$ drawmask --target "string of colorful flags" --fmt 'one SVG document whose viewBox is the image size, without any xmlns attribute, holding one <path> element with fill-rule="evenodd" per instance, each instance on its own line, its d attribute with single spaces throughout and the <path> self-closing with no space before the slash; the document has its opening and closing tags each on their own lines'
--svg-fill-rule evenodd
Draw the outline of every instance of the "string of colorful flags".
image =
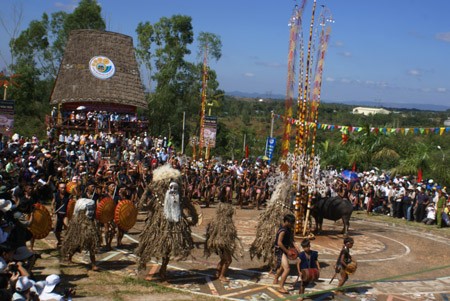
<svg viewBox="0 0 450 301">
<path fill-rule="evenodd" d="M 406 135 L 410 133 L 413 134 L 437 134 L 442 135 L 445 133 L 450 133 L 450 127 L 414 127 L 402 128 L 380 127 L 371 127 L 370 131 L 375 133 L 390 134 L 398 134 L 400 133 Z M 350 126 L 338 125 L 334 125 L 322 123 L 306 122 L 306 125 L 313 129 L 316 125 L 318 129 L 327 130 L 339 130 L 347 133 L 360 132 L 365 128 L 363 127 Z M 293 118 L 288 118 L 288 122 L 289 122 L 293 125 L 300 125 L 300 120 Z M 285 116 L 273 113 L 273 116 L 284 120 Z"/>
</svg>

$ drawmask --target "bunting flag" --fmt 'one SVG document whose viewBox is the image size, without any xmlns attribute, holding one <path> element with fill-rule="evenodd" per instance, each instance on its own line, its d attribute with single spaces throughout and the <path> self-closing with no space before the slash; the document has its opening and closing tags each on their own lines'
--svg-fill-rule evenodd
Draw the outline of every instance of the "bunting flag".
<svg viewBox="0 0 450 301">
<path fill-rule="evenodd" d="M 417 135 L 420 134 L 424 135 L 435 134 L 442 136 L 444 134 L 450 134 L 450 127 L 444 127 L 424 128 L 420 127 L 410 128 L 383 128 L 371 127 L 369 131 L 376 134 L 381 133 L 388 135 L 391 134 L 402 134 L 404 135 L 413 134 Z M 336 129 L 344 130 L 348 135 L 348 133 L 361 132 L 363 129 L 363 127 L 358 127 L 339 125 L 326 124 L 322 123 L 317 123 L 305 121 L 305 125 L 311 128 L 315 127 L 322 130 L 328 130 L 332 131 Z M 285 120 L 285 116 L 277 114 L 273 114 L 274 118 L 279 118 L 290 124 L 294 124 L 299 125 L 300 121 L 296 119 L 290 117 Z"/>
</svg>

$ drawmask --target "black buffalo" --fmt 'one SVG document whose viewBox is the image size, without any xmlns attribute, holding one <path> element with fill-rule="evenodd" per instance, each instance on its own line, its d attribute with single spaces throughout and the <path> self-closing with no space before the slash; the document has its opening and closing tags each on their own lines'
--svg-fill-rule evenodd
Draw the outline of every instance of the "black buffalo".
<svg viewBox="0 0 450 301">
<path fill-rule="evenodd" d="M 344 227 L 342 231 L 343 235 L 347 235 L 349 227 L 350 218 L 353 210 L 353 206 L 349 200 L 338 197 L 328 197 L 326 198 L 317 198 L 313 200 L 312 205 L 310 209 L 311 215 L 315 220 L 315 232 L 319 233 L 322 229 L 323 218 L 336 221 L 342 219 Z"/>
</svg>

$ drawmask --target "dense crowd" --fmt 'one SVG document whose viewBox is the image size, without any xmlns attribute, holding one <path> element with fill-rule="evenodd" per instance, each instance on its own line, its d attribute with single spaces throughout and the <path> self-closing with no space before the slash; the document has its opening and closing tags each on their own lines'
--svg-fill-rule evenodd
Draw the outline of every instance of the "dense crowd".
<svg viewBox="0 0 450 301">
<path fill-rule="evenodd" d="M 145 190 L 152 179 L 154 170 L 159 166 L 168 164 L 181 172 L 184 197 L 195 200 L 206 207 L 217 200 L 235 204 L 239 208 L 249 208 L 262 209 L 273 194 L 275 167 L 262 159 L 234 161 L 192 159 L 175 152 L 170 139 L 161 136 L 153 137 L 147 135 L 131 136 L 101 132 L 97 134 L 61 133 L 57 136 L 49 130 L 47 142 L 40 142 L 36 137 L 26 138 L 16 134 L 8 140 L 0 138 L 0 290 L 11 290 L 20 301 L 20 295 L 39 295 L 40 300 L 46 300 L 45 294 L 52 294 L 54 287 L 60 281 L 55 274 L 42 283 L 33 281 L 32 267 L 40 255 L 33 251 L 34 239 L 29 227 L 32 222 L 32 213 L 37 204 L 43 204 L 50 208 L 55 225 L 53 230 L 57 239 L 57 247 L 61 247 L 64 232 L 67 227 L 70 201 L 85 198 L 94 200 L 96 204 L 106 197 L 112 198 L 116 204 L 124 200 L 129 200 L 136 204 L 144 193 L 151 193 Z M 343 172 L 332 171 L 335 181 L 329 183 L 327 195 L 338 195 L 352 202 L 355 210 L 366 210 L 368 214 L 383 214 L 412 221 L 448 226 L 450 202 L 445 188 L 430 180 L 418 182 L 414 177 L 390 177 L 386 174 L 371 170 L 346 179 Z M 120 248 L 124 233 L 112 224 L 102 225 L 103 236 L 102 246 L 109 250 L 114 236 Z M 65 291 L 66 297 L 74 292 Z M 95 270 L 95 258 L 92 264 Z"/>
<path fill-rule="evenodd" d="M 0 289 L 14 288 L 19 295 L 24 289 L 18 289 L 19 277 L 30 277 L 24 280 L 27 284 L 32 283 L 32 268 L 39 255 L 33 251 L 34 240 L 33 235 L 29 229 L 36 204 L 44 204 L 51 209 L 55 225 L 53 229 L 58 242 L 57 247 L 61 247 L 64 237 L 63 233 L 67 227 L 70 201 L 82 198 L 90 198 L 98 202 L 105 197 L 111 197 L 117 204 L 122 200 L 130 200 L 136 204 L 152 177 L 152 173 L 158 166 L 169 164 L 182 172 L 186 196 L 204 202 L 206 206 L 215 199 L 233 198 L 233 191 L 237 189 L 241 206 L 248 204 L 259 208 L 269 196 L 269 190 L 264 181 L 270 171 L 263 161 L 251 163 L 245 160 L 240 164 L 236 161 L 221 162 L 217 161 L 192 160 L 174 152 L 170 140 L 165 137 L 135 136 L 129 137 L 101 132 L 97 135 L 72 133 L 62 133 L 53 139 L 48 139 L 44 144 L 35 137 L 27 138 L 15 134 L 10 140 L 0 139 L 0 239 L 1 257 L 4 264 L 0 266 L 4 281 Z M 103 247 L 110 250 L 113 237 L 117 234 L 117 246 L 121 247 L 121 239 L 124 233 L 112 225 L 102 225 L 104 234 Z M 241 176 L 240 184 L 236 184 L 235 179 L 236 174 Z M 18 273 L 12 267 L 16 265 L 21 266 Z M 8 279 L 13 282 L 8 285 Z"/>
<path fill-rule="evenodd" d="M 366 210 L 368 214 L 374 213 L 378 214 L 382 214 L 411 221 L 422 222 L 428 225 L 436 225 L 439 227 L 450 226 L 449 217 L 450 199 L 445 187 L 436 183 L 431 179 L 419 181 L 414 177 L 398 176 L 391 178 L 384 174 L 377 175 L 376 170 L 372 170 L 358 174 L 358 178 L 351 183 L 353 193 L 350 193 L 348 197 L 353 203 L 356 210 Z"/>
</svg>

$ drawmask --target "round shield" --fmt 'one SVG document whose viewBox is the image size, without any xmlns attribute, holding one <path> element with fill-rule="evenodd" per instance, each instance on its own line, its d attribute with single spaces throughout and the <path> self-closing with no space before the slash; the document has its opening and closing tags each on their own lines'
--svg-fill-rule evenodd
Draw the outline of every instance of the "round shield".
<svg viewBox="0 0 450 301">
<path fill-rule="evenodd" d="M 357 269 L 357 264 L 356 260 L 354 260 L 348 264 L 345 270 L 346 273 L 350 275 L 355 273 Z"/>
<path fill-rule="evenodd" d="M 70 199 L 67 205 L 67 209 L 66 209 L 67 211 L 66 216 L 68 219 L 69 220 L 71 219 L 73 215 L 76 202 L 76 200 L 74 199 Z"/>
<path fill-rule="evenodd" d="M 49 212 L 46 207 L 39 203 L 33 204 L 34 208 L 32 215 L 33 215 L 31 224 L 29 225 L 29 229 L 35 239 L 42 239 L 48 236 L 48 235 L 52 229 L 52 221 L 51 216 Z"/>
<path fill-rule="evenodd" d="M 115 208 L 114 221 L 121 230 L 126 231 L 130 230 L 135 224 L 137 219 L 138 211 L 132 201 L 128 200 L 121 200 Z"/>
<path fill-rule="evenodd" d="M 77 185 L 77 183 L 73 182 L 68 182 L 66 185 L 66 192 L 70 194 L 72 194 Z"/>
<path fill-rule="evenodd" d="M 96 213 L 96 219 L 102 223 L 108 223 L 112 221 L 114 217 L 115 208 L 115 204 L 114 200 L 109 197 L 105 197 L 97 204 Z"/>
</svg>

